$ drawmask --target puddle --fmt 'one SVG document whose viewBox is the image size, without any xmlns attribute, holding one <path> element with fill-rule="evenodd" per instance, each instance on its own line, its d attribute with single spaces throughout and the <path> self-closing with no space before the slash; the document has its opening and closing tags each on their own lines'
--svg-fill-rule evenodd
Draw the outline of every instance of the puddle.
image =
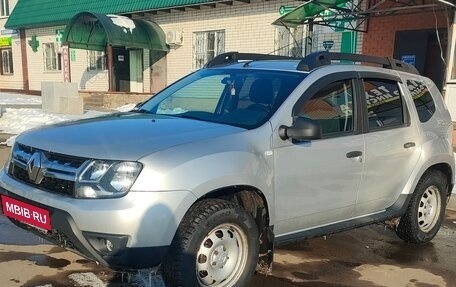
<svg viewBox="0 0 456 287">
<path fill-rule="evenodd" d="M 0 227 L 1 233 L 0 240 L 0 244 L 15 245 L 34 245 L 49 244 L 49 242 L 39 237 L 16 226 L 12 223 L 0 212 Z"/>
</svg>

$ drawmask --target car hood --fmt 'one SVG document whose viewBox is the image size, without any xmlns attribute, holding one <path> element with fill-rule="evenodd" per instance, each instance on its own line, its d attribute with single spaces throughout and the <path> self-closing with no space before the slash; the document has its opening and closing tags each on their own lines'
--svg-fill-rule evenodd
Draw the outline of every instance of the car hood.
<svg viewBox="0 0 456 287">
<path fill-rule="evenodd" d="M 214 123 L 175 117 L 132 113 L 120 113 L 112 115 L 56 124 L 28 131 L 20 135 L 17 139 L 19 143 L 46 151 L 73 156 L 98 159 L 117 160 L 127 160 L 134 161 L 154 152 L 187 143 L 244 131 L 244 129 L 236 127 Z"/>
</svg>

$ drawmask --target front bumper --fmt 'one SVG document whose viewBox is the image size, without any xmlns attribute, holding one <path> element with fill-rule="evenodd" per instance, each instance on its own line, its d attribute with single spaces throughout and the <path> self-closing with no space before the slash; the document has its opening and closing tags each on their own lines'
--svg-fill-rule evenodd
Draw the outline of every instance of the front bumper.
<svg viewBox="0 0 456 287">
<path fill-rule="evenodd" d="M 158 265 L 166 253 L 181 220 L 185 213 L 196 199 L 191 192 L 184 191 L 162 192 L 130 192 L 125 197 L 113 199 L 77 199 L 55 194 L 35 188 L 14 180 L 1 170 L 0 175 L 0 193 L 32 205 L 48 210 L 50 214 L 52 230 L 47 231 L 36 228 L 13 219 L 10 220 L 17 225 L 38 235 L 56 244 L 79 254 L 89 259 L 94 260 L 112 269 L 123 270 L 147 268 Z"/>
</svg>

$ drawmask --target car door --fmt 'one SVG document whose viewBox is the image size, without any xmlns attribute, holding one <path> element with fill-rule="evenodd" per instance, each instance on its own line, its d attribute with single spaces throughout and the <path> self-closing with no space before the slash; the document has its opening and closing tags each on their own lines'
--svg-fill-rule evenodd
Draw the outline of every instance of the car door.
<svg viewBox="0 0 456 287">
<path fill-rule="evenodd" d="M 365 95 L 363 103 L 364 107 L 364 114 L 367 115 L 365 125 L 365 143 L 364 172 L 363 179 L 360 186 L 355 216 L 360 216 L 383 211 L 395 203 L 406 184 L 413 170 L 419 159 L 421 151 L 419 147 L 419 132 L 416 124 L 411 123 L 406 100 L 403 95 L 401 80 L 391 75 L 378 75 L 371 73 L 360 73 L 362 91 Z"/>
<path fill-rule="evenodd" d="M 321 226 L 347 219 L 353 215 L 356 200 L 357 192 L 362 177 L 364 145 L 363 136 L 359 133 L 358 110 L 358 104 L 355 97 L 356 85 L 356 73 L 343 72 L 325 77 L 314 83 L 294 105 L 293 114 L 287 117 L 306 117 L 316 121 L 321 125 L 322 133 L 322 139 L 298 142 L 293 140 L 281 140 L 278 136 L 278 132 L 274 133 L 275 197 L 276 217 L 275 232 L 279 240 L 289 237 L 299 236 L 299 232 L 314 227 Z M 285 118 L 284 123 L 289 119 Z"/>
</svg>

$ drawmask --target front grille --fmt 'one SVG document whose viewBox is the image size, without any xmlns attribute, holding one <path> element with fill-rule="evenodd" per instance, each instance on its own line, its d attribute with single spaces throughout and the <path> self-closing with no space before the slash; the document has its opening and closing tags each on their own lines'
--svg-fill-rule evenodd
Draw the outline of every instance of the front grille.
<svg viewBox="0 0 456 287">
<path fill-rule="evenodd" d="M 11 165 L 9 169 L 10 175 L 21 182 L 28 184 L 46 191 L 52 192 L 68 196 L 74 196 L 74 184 L 78 173 L 86 161 L 86 159 L 46 152 L 26 146 L 20 144 L 16 144 L 13 149 Z"/>
</svg>

